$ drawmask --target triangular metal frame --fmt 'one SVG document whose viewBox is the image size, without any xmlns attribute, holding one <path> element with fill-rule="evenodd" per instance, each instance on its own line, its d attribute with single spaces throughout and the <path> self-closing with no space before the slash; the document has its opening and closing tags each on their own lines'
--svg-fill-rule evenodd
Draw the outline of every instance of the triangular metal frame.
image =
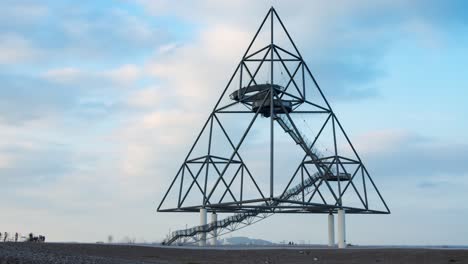
<svg viewBox="0 0 468 264">
<path fill-rule="evenodd" d="M 389 208 L 323 93 L 317 82 L 275 9 L 271 8 L 266 15 L 238 65 L 195 141 L 158 207 L 159 212 L 196 212 L 203 208 L 213 212 L 245 212 L 254 211 L 258 213 L 331 213 L 344 208 L 349 213 L 370 213 L 383 214 L 390 213 Z M 239 153 L 240 148 L 259 116 L 269 117 L 270 121 L 270 173 L 269 190 L 262 190 Z M 279 125 L 304 150 L 305 155 L 281 193 L 274 193 L 275 172 L 274 167 L 274 128 Z M 253 116 L 238 142 L 234 142 L 224 127 L 219 117 L 225 114 L 245 114 Z M 312 142 L 308 141 L 305 134 L 298 129 L 293 118 L 293 114 L 324 115 L 325 121 Z M 218 126 L 222 134 L 227 140 L 232 153 L 225 157 L 212 155 L 212 135 L 214 126 Z M 322 134 L 326 126 L 331 126 L 334 145 L 334 154 L 326 157 L 320 155 L 316 148 L 316 141 Z M 204 133 L 209 133 L 207 155 L 192 158 L 192 152 Z M 251 50 L 261 31 L 267 26 L 270 21 L 270 43 L 257 50 Z M 287 50 L 274 43 L 275 25 L 279 25 L 294 50 Z M 274 67 L 278 64 L 286 70 L 288 83 L 279 89 L 275 84 Z M 352 150 L 353 158 L 339 153 L 337 146 L 337 134 L 343 135 Z M 253 199 L 244 199 L 243 194 L 245 179 L 249 179 L 258 193 L 258 197 Z M 269 67 L 271 75 L 269 83 L 262 86 L 256 78 L 261 67 Z M 342 197 L 351 190 L 355 191 L 357 199 L 363 204 L 356 206 L 348 206 Z M 376 192 L 377 199 L 384 209 L 375 209 L 370 206 L 368 194 L 369 187 Z M 201 194 L 199 203 L 192 205 L 184 205 L 185 199 L 190 192 L 197 192 Z M 175 206 L 163 207 L 170 192 L 178 192 L 178 200 Z M 237 88 L 236 100 L 223 104 L 228 92 L 233 86 Z M 247 95 L 248 89 L 244 89 L 252 86 L 267 87 L 254 95 Z M 314 89 L 319 95 L 320 103 L 308 99 L 309 89 Z M 213 194 L 219 188 L 225 188 L 221 199 L 213 200 Z M 226 171 L 233 166 L 237 166 L 231 179 L 225 178 Z M 231 185 L 240 178 L 240 192 L 232 190 Z M 192 181 L 188 189 L 183 190 L 184 178 Z M 356 177 L 362 180 L 362 193 L 355 183 Z M 327 201 L 323 194 L 326 189 L 334 199 Z M 291 104 L 291 109 L 287 109 L 282 103 L 278 108 L 276 104 L 285 101 Z M 291 190 L 300 177 L 301 189 Z M 251 99 L 259 94 L 263 97 L 254 104 Z M 208 180 L 210 170 L 215 172 L 213 180 Z M 195 174 L 191 169 L 194 164 L 200 166 Z M 253 68 L 248 65 L 250 62 L 257 63 L 257 67 Z M 238 85 L 233 83 L 236 76 L 239 80 Z M 199 177 L 203 175 L 204 182 L 198 182 Z M 295 63 L 293 68 L 288 67 L 287 63 Z M 232 108 L 244 105 L 242 110 Z M 212 182 L 212 187 L 208 189 L 208 181 Z M 227 197 L 231 197 L 232 201 L 223 201 Z M 312 80 L 311 84 L 306 84 L 306 79 Z M 308 106 L 307 110 L 300 110 L 304 106 Z M 313 202 L 314 196 L 320 202 Z M 337 190 L 331 186 L 338 186 Z M 299 82 L 297 76 L 301 77 Z M 244 82 L 245 77 L 248 81 Z"/>
</svg>

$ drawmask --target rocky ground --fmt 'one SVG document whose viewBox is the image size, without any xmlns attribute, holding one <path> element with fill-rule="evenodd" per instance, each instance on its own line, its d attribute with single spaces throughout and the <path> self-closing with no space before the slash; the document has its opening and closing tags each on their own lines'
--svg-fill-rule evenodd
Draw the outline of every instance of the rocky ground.
<svg viewBox="0 0 468 264">
<path fill-rule="evenodd" d="M 468 264 L 468 249 L 382 248 L 348 248 L 344 250 L 321 248 L 279 247 L 247 248 L 230 248 L 212 249 L 165 247 L 153 247 L 118 245 L 92 244 L 32 243 L 0 243 L 0 264 L 13 263 L 33 263 L 37 264 L 48 263 L 62 263 L 66 264 L 89 263 L 113 263 L 117 264 L 124 263 L 172 263 L 199 264 L 206 263 L 210 264 L 219 263 L 261 263 L 265 264 L 274 263 L 300 264 L 305 263 L 354 263 L 358 264 L 375 263 L 389 264 L 393 263 L 397 264 L 409 263 L 414 264 L 421 263 L 428 264 L 455 263 L 459 264 L 464 263 Z"/>
</svg>

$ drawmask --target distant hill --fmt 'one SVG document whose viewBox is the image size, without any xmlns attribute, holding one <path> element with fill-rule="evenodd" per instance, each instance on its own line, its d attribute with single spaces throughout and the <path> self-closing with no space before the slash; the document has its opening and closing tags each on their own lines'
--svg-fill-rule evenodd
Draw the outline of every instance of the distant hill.
<svg viewBox="0 0 468 264">
<path fill-rule="evenodd" d="M 221 240 L 221 244 L 228 245 L 272 245 L 275 243 L 266 240 L 249 238 L 247 237 L 232 237 L 228 238 L 225 238 Z"/>
</svg>

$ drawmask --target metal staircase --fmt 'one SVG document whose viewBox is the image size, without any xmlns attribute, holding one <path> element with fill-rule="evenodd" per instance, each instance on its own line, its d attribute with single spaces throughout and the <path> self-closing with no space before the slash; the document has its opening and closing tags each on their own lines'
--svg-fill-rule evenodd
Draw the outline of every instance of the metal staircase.
<svg viewBox="0 0 468 264">
<path fill-rule="evenodd" d="M 284 131 L 288 133 L 291 137 L 306 153 L 323 171 L 326 174 L 333 174 L 330 168 L 320 161 L 322 157 L 318 151 L 312 146 L 313 142 L 308 139 L 305 134 L 300 131 L 297 127 L 291 123 L 287 115 L 276 115 L 276 120 L 281 127 L 282 127 Z"/>
<path fill-rule="evenodd" d="M 274 211 L 267 213 L 263 213 L 259 210 L 253 210 L 248 212 L 238 213 L 221 220 L 204 225 L 197 226 L 187 229 L 180 230 L 172 232 L 162 243 L 163 245 L 182 244 L 189 244 L 198 242 L 200 239 L 197 235 L 204 234 L 208 234 L 207 239 L 214 234 L 220 236 L 240 229 L 253 224 L 266 218 L 274 214 Z M 280 196 L 270 201 L 265 202 L 263 206 L 277 206 L 284 202 L 277 200 L 301 200 L 303 190 L 305 195 L 315 190 L 315 183 L 323 177 L 324 173 L 328 175 L 333 174 L 333 169 L 331 169 L 321 162 L 319 152 L 312 147 L 312 142 L 308 140 L 306 136 L 297 129 L 288 119 L 286 115 L 276 115 L 275 119 L 285 132 L 289 134 L 297 144 L 301 146 L 309 157 L 324 171 L 322 172 L 317 172 L 303 182 L 295 186 L 290 188 Z"/>
</svg>

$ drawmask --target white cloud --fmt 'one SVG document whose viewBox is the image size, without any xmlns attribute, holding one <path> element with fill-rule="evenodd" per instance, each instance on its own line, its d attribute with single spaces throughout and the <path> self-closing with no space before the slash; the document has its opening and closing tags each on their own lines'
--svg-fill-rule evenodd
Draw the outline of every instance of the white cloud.
<svg viewBox="0 0 468 264">
<path fill-rule="evenodd" d="M 103 76 L 106 76 L 113 80 L 114 82 L 122 84 L 128 84 L 134 82 L 139 79 L 140 75 L 141 77 L 141 72 L 139 67 L 133 64 L 127 64 L 118 67 L 114 69 L 109 70 L 102 73 Z"/>
<path fill-rule="evenodd" d="M 157 86 L 150 86 L 132 93 L 125 91 L 126 105 L 139 110 L 134 113 L 125 113 L 117 120 L 102 120 L 94 126 L 87 123 L 85 128 L 76 131 L 70 128 L 46 126 L 36 130 L 44 131 L 38 137 L 55 137 L 75 141 L 74 151 L 77 156 L 86 156 L 96 163 L 89 163 L 75 157 L 73 161 L 82 171 L 75 171 L 52 186 L 37 189 L 30 196 L 47 199 L 47 205 L 66 206 L 60 201 L 73 201 L 73 207 L 85 210 L 93 210 L 87 193 L 97 194 L 100 202 L 95 208 L 107 207 L 110 203 L 122 203 L 129 200 L 138 201 L 131 205 L 154 204 L 147 199 L 157 200 L 174 174 L 208 114 L 246 48 L 255 30 L 270 4 L 265 2 L 239 1 L 142 1 L 153 14 L 166 14 L 173 12 L 204 27 L 197 28 L 196 36 L 185 43 L 169 44 L 158 47 L 156 56 L 141 66 L 130 62 L 107 69 L 94 71 L 75 66 L 53 69 L 44 72 L 43 77 L 49 80 L 70 84 L 83 79 L 104 79 L 116 86 L 120 84 L 128 86 L 149 75 L 158 81 Z M 326 31 L 333 25 L 342 25 L 344 16 L 356 15 L 369 3 L 374 7 L 381 4 L 373 1 L 341 2 L 304 2 L 293 1 L 281 4 L 278 10 L 300 47 L 305 47 L 322 56 L 330 55 L 326 52 L 326 46 L 341 45 L 336 41 L 344 39 Z M 393 150 L 413 137 L 408 131 L 372 131 L 357 138 L 356 146 L 359 152 L 374 153 L 386 153 Z M 13 47 L 18 48 L 12 53 L 1 53 L 6 44 L 0 41 L 0 61 L 15 62 L 34 58 L 36 52 L 28 41 L 18 38 L 8 43 L 8 51 Z M 65 25 L 69 34 L 81 38 L 89 38 L 90 24 L 78 22 Z M 138 28 L 140 21 L 130 21 L 130 26 L 119 32 L 137 40 L 149 38 L 149 28 L 144 27 L 132 34 L 132 28 Z M 347 32 L 345 44 L 364 39 L 369 35 L 351 35 Z M 13 161 L 3 153 L 0 157 L 0 166 L 8 166 Z M 154 213 L 149 210 L 133 217 L 149 218 Z M 156 231 L 161 233 L 165 226 L 158 226 Z M 16 142 L 22 139 L 11 136 Z M 61 125 L 69 125 L 68 119 Z M 172 226 L 172 222 L 167 222 L 167 227 Z M 160 107 L 163 98 L 166 103 Z M 54 208 L 46 211 L 58 211 Z M 386 1 L 387 6 L 393 5 Z M 314 16 L 310 15 L 312 9 Z"/>
<path fill-rule="evenodd" d="M 126 64 L 117 67 L 105 70 L 97 70 L 93 71 L 76 67 L 67 67 L 50 69 L 42 73 L 42 77 L 50 81 L 66 84 L 83 83 L 88 81 L 95 82 L 110 81 L 117 87 L 127 87 L 137 81 L 142 75 L 141 68 L 133 64 Z"/>
<path fill-rule="evenodd" d="M 128 101 L 127 99 L 127 104 L 133 107 L 144 108 L 152 108 L 156 107 L 162 98 L 163 96 L 161 92 L 159 87 L 147 87 L 147 88 L 140 90 L 129 96 Z"/>
<path fill-rule="evenodd" d="M 45 6 L 41 5 L 37 3 L 20 3 L 20 1 L 14 1 L 18 3 L 13 3 L 10 1 L 5 1 L 5 3 L 0 3 L 0 21 L 7 21 L 14 24 L 21 24 L 32 23 L 38 20 L 43 18 L 49 14 L 49 9 Z"/>
<path fill-rule="evenodd" d="M 161 15 L 166 13 L 173 8 L 172 1 L 166 0 L 136 0 L 137 3 L 143 5 L 151 14 L 156 15 Z M 182 3 L 185 4 L 187 3 Z"/>
<path fill-rule="evenodd" d="M 0 153 L 0 169 L 9 167 L 10 166 L 13 164 L 14 164 L 14 162 L 13 158 L 9 155 L 2 153 Z"/>
<path fill-rule="evenodd" d="M 404 29 L 410 37 L 414 39 L 420 43 L 425 47 L 427 47 L 435 49 L 440 48 L 443 46 L 445 38 L 443 37 L 442 30 L 432 23 L 426 20 L 419 18 L 414 18 L 407 22 Z"/>
<path fill-rule="evenodd" d="M 174 95 L 179 107 L 188 111 L 206 113 L 212 107 L 221 93 L 239 61 L 241 55 L 248 44 L 249 34 L 236 26 L 220 24 L 203 30 L 192 42 L 173 47 L 171 52 L 157 56 L 150 61 L 145 66 L 145 72 L 149 75 L 163 82 L 164 86 L 163 90 Z"/>
<path fill-rule="evenodd" d="M 354 142 L 359 153 L 372 154 L 382 154 L 394 151 L 395 150 L 401 148 L 401 145 L 409 141 L 418 139 L 419 138 L 409 131 L 397 130 L 381 130 L 377 131 L 371 131 L 356 137 Z"/>
<path fill-rule="evenodd" d="M 35 49 L 30 41 L 23 37 L 17 34 L 5 34 L 0 36 L 0 64 L 16 64 L 20 63 L 27 62 L 38 57 L 39 55 L 39 51 Z"/>
<path fill-rule="evenodd" d="M 92 24 L 90 22 L 84 21 L 79 21 L 71 19 L 67 21 L 65 21 L 60 25 L 63 29 L 65 34 L 71 37 L 77 38 L 81 38 L 86 37 L 87 34 L 89 34 L 92 28 Z"/>
<path fill-rule="evenodd" d="M 123 39 L 127 39 L 132 42 L 146 42 L 154 40 L 155 36 L 161 33 L 158 28 L 151 26 L 146 20 L 139 18 L 141 17 L 134 16 L 123 10 L 119 9 L 115 9 L 111 11 L 114 16 L 119 19 L 122 24 L 115 30 L 120 34 Z"/>
<path fill-rule="evenodd" d="M 16 14 L 17 18 L 25 19 L 34 20 L 45 17 L 49 12 L 48 8 L 45 6 L 37 5 L 33 4 L 30 4 L 26 5 L 19 5 L 13 6 L 9 12 Z"/>
<path fill-rule="evenodd" d="M 160 55 L 164 55 L 171 52 L 175 50 L 179 45 L 178 43 L 167 43 L 169 44 L 161 45 L 158 49 L 158 54 Z"/>
<path fill-rule="evenodd" d="M 70 67 L 66 67 L 64 68 L 52 69 L 47 71 L 43 73 L 43 77 L 48 80 L 61 83 L 70 83 L 79 80 L 80 75 L 84 74 L 83 73 L 82 71 L 76 68 Z"/>
</svg>

